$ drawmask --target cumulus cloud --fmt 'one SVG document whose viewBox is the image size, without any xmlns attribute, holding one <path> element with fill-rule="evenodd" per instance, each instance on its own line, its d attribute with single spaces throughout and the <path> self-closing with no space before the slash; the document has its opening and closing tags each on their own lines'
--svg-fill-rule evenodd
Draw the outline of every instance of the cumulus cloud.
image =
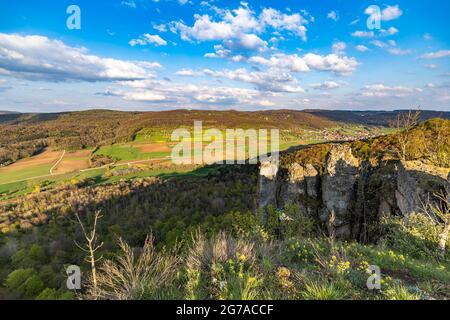
<svg viewBox="0 0 450 320">
<path fill-rule="evenodd" d="M 384 9 L 382 10 L 381 15 L 381 19 L 384 21 L 388 21 L 396 19 L 400 17 L 403 13 L 401 9 L 400 9 L 398 5 L 394 5 L 396 6 L 388 6 Z"/>
<path fill-rule="evenodd" d="M 261 50 L 259 51 L 265 50 L 267 46 L 267 42 L 265 41 L 264 41 L 254 34 L 245 34 L 240 37 L 236 39 L 229 39 L 224 42 L 224 46 L 225 46 L 230 49 L 236 51 L 250 51 Z"/>
<path fill-rule="evenodd" d="M 194 76 L 201 75 L 201 72 L 199 72 L 189 69 L 183 69 L 179 70 L 175 73 L 176 75 L 187 76 Z"/>
<path fill-rule="evenodd" d="M 249 49 L 256 49 L 264 46 L 267 44 L 258 36 L 270 28 L 276 32 L 288 31 L 306 41 L 307 37 L 306 34 L 307 30 L 305 26 L 310 21 L 299 13 L 286 14 L 271 8 L 264 8 L 259 15 L 249 8 L 247 4 L 241 2 L 241 7 L 233 10 L 227 10 L 214 7 L 218 20 L 207 14 L 198 14 L 194 15 L 195 23 L 191 26 L 186 25 L 183 21 L 173 21 L 171 31 L 176 33 L 178 31 L 182 40 L 189 41 L 221 41 L 230 43 L 240 48 Z"/>
<path fill-rule="evenodd" d="M 200 108 L 205 106 L 210 107 L 231 106 L 231 105 L 252 107 L 250 106 L 270 106 L 274 104 L 271 100 L 272 95 L 269 93 L 263 93 L 259 90 L 233 87 L 197 85 L 193 84 L 177 83 L 168 83 L 163 81 L 153 80 L 138 80 L 134 81 L 124 81 L 119 84 L 124 88 L 109 93 L 129 101 L 144 102 L 151 105 L 159 105 L 193 107 Z"/>
<path fill-rule="evenodd" d="M 215 45 L 214 48 L 215 52 L 206 53 L 204 56 L 208 58 L 216 58 L 229 59 L 235 62 L 245 61 L 246 57 L 240 54 L 236 54 L 231 50 L 226 48 L 225 49 L 223 45 Z"/>
<path fill-rule="evenodd" d="M 31 35 L 25 36 L 13 34 L 6 34 L 0 33 L 0 73 L 31 80 L 67 81 L 70 80 L 93 81 L 109 81 L 120 80 L 143 79 L 153 77 L 154 75 L 152 70 L 161 66 L 155 62 L 131 61 L 121 60 L 110 58 L 105 58 L 90 54 L 86 48 L 71 47 L 58 40 L 52 40 L 44 36 Z"/>
<path fill-rule="evenodd" d="M 276 54 L 269 58 L 265 58 L 260 56 L 254 56 L 247 60 L 251 63 L 262 65 L 273 68 L 277 68 L 291 71 L 292 72 L 306 72 L 310 70 L 310 69 L 304 60 L 296 54 L 289 55 L 283 54 Z"/>
<path fill-rule="evenodd" d="M 367 85 L 362 89 L 362 95 L 366 97 L 404 97 L 418 92 L 422 92 L 422 89 L 418 88 L 414 88 L 405 86 L 388 86 L 382 83 L 375 84 Z"/>
<path fill-rule="evenodd" d="M 235 70 L 228 70 L 214 71 L 207 69 L 203 70 L 205 75 L 249 83 L 255 85 L 258 90 L 266 92 L 287 92 L 292 93 L 305 92 L 298 84 L 298 80 L 289 73 L 278 70 L 256 71 L 249 71 L 243 67 Z"/>
<path fill-rule="evenodd" d="M 340 56 L 335 53 L 324 56 L 312 53 L 308 53 L 301 57 L 296 54 L 290 55 L 280 54 L 274 55 L 269 59 L 260 56 L 250 57 L 249 62 L 276 68 L 285 69 L 294 72 L 306 72 L 311 70 L 328 71 L 338 74 L 347 75 L 352 73 L 356 68 L 358 64 L 357 60 L 355 58 L 351 58 L 344 56 Z"/>
<path fill-rule="evenodd" d="M 398 5 L 394 5 L 396 6 L 388 6 L 381 11 L 381 16 L 379 16 L 380 14 L 373 6 L 369 6 L 369 7 L 365 9 L 364 13 L 371 16 L 375 19 L 379 18 L 383 21 L 387 21 L 394 20 L 400 17 L 403 13 L 401 9 L 400 9 Z"/>
<path fill-rule="evenodd" d="M 290 14 L 292 15 L 282 13 L 279 11 L 271 8 L 267 8 L 262 11 L 259 19 L 262 27 L 270 26 L 276 30 L 281 31 L 286 30 L 292 32 L 301 38 L 305 41 L 307 40 L 306 34 L 307 30 L 305 26 L 308 22 L 303 16 L 298 13 Z"/>
<path fill-rule="evenodd" d="M 325 81 L 322 83 L 313 84 L 310 86 L 314 89 L 319 90 L 325 90 L 336 89 L 340 87 L 340 84 L 334 81 Z"/>
<path fill-rule="evenodd" d="M 356 68 L 358 64 L 357 60 L 354 58 L 345 57 L 347 56 L 342 57 L 335 54 L 330 54 L 326 56 L 323 56 L 311 53 L 305 54 L 303 58 L 309 68 L 321 71 L 331 71 L 338 74 L 347 75 L 351 74 Z"/>
<path fill-rule="evenodd" d="M 445 57 L 450 56 L 450 50 L 441 50 L 439 51 L 427 53 L 421 56 L 421 58 L 426 59 L 434 59 L 441 58 Z"/>
<path fill-rule="evenodd" d="M 158 35 L 145 34 L 138 39 L 132 39 L 129 43 L 131 46 L 142 45 L 152 44 L 156 46 L 166 46 L 167 42 Z"/>
</svg>

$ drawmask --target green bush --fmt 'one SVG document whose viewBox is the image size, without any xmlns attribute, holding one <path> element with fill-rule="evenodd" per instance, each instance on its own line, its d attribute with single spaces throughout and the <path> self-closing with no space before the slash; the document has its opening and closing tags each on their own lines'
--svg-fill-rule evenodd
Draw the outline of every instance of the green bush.
<svg viewBox="0 0 450 320">
<path fill-rule="evenodd" d="M 9 274 L 5 282 L 5 286 L 10 290 L 17 293 L 21 296 L 27 298 L 33 297 L 37 295 L 44 289 L 44 285 L 42 281 L 36 272 L 32 269 L 18 269 Z"/>
<path fill-rule="evenodd" d="M 416 259 L 439 259 L 440 255 L 438 245 L 439 240 L 440 228 L 433 219 L 423 214 L 412 214 L 406 218 L 394 217 L 388 218 L 383 221 L 381 226 L 382 234 L 381 241 L 391 248 L 395 251 Z"/>
</svg>

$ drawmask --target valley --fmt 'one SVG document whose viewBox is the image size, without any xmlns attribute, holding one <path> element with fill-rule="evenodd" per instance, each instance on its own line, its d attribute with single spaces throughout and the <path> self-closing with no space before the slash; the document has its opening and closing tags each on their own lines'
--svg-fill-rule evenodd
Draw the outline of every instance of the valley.
<svg viewBox="0 0 450 320">
<path fill-rule="evenodd" d="M 176 142 L 171 141 L 171 132 L 179 127 L 192 131 L 193 117 L 206 123 L 204 131 L 221 122 L 222 112 L 182 112 L 170 120 L 164 117 L 164 125 L 158 123 L 164 114 L 141 115 L 125 125 L 113 113 L 107 112 L 102 123 L 96 123 L 89 112 L 58 115 L 16 115 L 0 122 L 0 132 L 17 132 L 16 142 L 27 151 L 31 144 L 39 147 L 31 157 L 26 152 L 0 168 L 0 277 L 5 285 L 0 288 L 0 296 L 39 299 L 72 299 L 74 294 L 64 288 L 63 266 L 68 263 L 80 265 L 86 273 L 90 270 L 75 242 L 83 242 L 76 216 L 89 225 L 99 212 L 103 214 L 97 230 L 103 245 L 101 252 L 112 267 L 128 245 L 154 250 L 160 264 L 169 263 L 172 267 L 166 269 L 168 280 L 155 286 L 151 292 L 123 293 L 127 299 L 319 299 L 343 299 L 448 298 L 448 284 L 450 280 L 448 252 L 440 254 L 439 241 L 444 225 L 437 224 L 422 214 L 422 203 L 438 204 L 438 192 L 446 189 L 450 172 L 450 130 L 448 114 L 403 128 L 387 127 L 384 113 L 378 125 L 360 123 L 324 120 L 320 126 L 305 121 L 302 112 L 277 112 L 263 113 L 269 128 L 280 126 L 280 164 L 265 163 L 236 165 L 174 164 L 170 157 Z M 383 271 L 384 290 L 373 292 L 364 289 L 365 268 L 374 263 Z M 249 115 L 232 112 L 234 119 L 225 119 L 237 127 L 250 128 L 259 113 Z M 105 281 L 100 293 L 85 289 L 84 298 L 116 298 Z M 3 159 L 12 159 L 8 145 L 2 142 Z M 82 117 L 84 121 L 77 125 L 65 119 Z M 228 253 L 213 251 L 221 246 L 231 246 Z M 228 283 L 226 288 L 217 287 L 215 278 Z M 83 282 L 87 289 L 93 284 L 88 277 Z M 2 135 L 0 141 L 11 141 L 11 135 Z M 416 294 L 409 290 L 411 285 L 418 288 Z M 100 277 L 109 277 L 101 268 Z M 137 116 L 125 113 L 123 119 Z M 48 128 L 44 136 L 39 129 Z M 114 122 L 114 131 L 108 130 Z"/>
</svg>

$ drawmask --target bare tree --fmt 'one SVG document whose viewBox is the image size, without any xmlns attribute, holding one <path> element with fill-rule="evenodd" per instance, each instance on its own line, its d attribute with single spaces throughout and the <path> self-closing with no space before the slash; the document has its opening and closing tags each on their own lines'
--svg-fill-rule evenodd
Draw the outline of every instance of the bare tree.
<svg viewBox="0 0 450 320">
<path fill-rule="evenodd" d="M 399 112 L 396 118 L 392 124 L 390 125 L 396 129 L 396 136 L 397 144 L 396 151 L 397 155 L 401 160 L 406 161 L 407 159 L 407 153 L 409 141 L 410 130 L 418 124 L 420 117 L 420 110 L 412 111 L 410 110 L 406 113 Z"/>
<path fill-rule="evenodd" d="M 442 223 L 442 227 L 440 231 L 439 240 L 438 244 L 440 253 L 444 255 L 446 251 L 446 247 L 449 233 L 450 233 L 450 194 L 449 190 L 444 190 L 434 195 L 437 201 L 432 201 L 428 200 L 423 206 L 424 207 L 424 211 L 434 219 L 439 221 Z"/>
<path fill-rule="evenodd" d="M 75 214 L 79 224 L 81 227 L 86 243 L 82 246 L 75 241 L 76 245 L 87 254 L 86 259 L 87 262 L 90 263 L 91 269 L 91 275 L 93 287 L 93 296 L 97 297 L 98 288 L 97 281 L 97 275 L 96 264 L 102 257 L 96 259 L 96 253 L 103 245 L 102 241 L 99 245 L 96 232 L 97 224 L 98 220 L 102 218 L 100 211 L 96 211 L 94 218 L 94 222 L 92 228 L 88 231 L 85 227 L 78 213 Z"/>
</svg>

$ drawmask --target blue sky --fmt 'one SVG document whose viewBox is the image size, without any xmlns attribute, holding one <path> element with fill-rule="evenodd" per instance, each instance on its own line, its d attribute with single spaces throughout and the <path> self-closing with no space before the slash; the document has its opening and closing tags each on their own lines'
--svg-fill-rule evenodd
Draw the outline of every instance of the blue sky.
<svg viewBox="0 0 450 320">
<path fill-rule="evenodd" d="M 324 109 L 383 110 L 420 107 L 424 109 L 450 110 L 450 50 L 449 1 L 428 2 L 415 0 L 375 1 L 322 0 L 248 1 L 147 0 L 11 1 L 0 0 L 0 109 L 24 112 L 51 112 L 101 108 L 123 110 L 158 110 L 182 108 L 254 110 L 288 108 L 293 109 L 320 108 Z M 80 7 L 81 30 L 70 30 L 65 23 L 70 15 L 66 11 L 71 4 Z M 369 29 L 367 19 L 380 22 L 379 28 Z"/>
</svg>

